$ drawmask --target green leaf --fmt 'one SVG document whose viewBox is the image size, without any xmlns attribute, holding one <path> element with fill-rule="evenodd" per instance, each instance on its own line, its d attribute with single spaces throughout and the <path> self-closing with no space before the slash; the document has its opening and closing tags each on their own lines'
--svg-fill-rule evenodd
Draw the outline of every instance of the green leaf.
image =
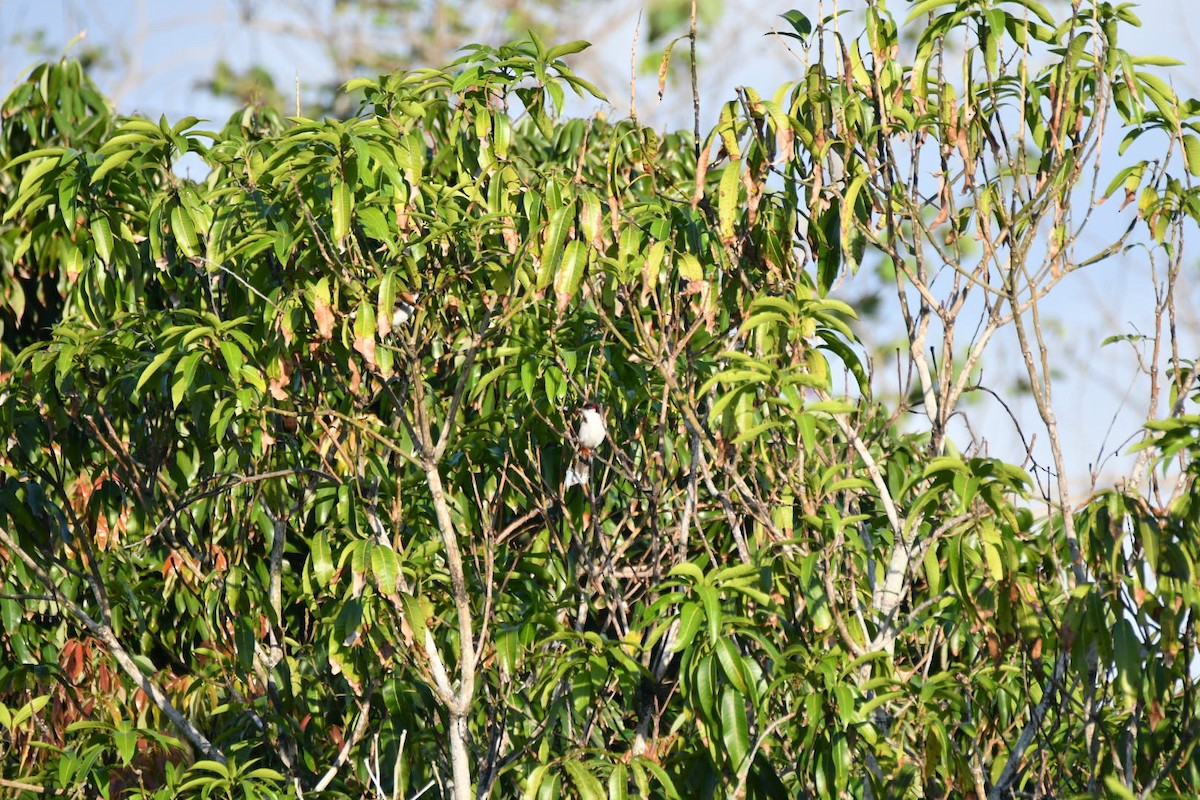
<svg viewBox="0 0 1200 800">
<path fill-rule="evenodd" d="M 983 551 L 989 574 L 992 580 L 999 581 L 1004 578 L 1004 569 L 1002 555 L 1000 551 L 1000 536 L 999 531 L 993 522 L 986 520 L 982 526 L 981 537 L 983 541 Z"/>
<path fill-rule="evenodd" d="M 240 615 L 233 619 L 235 649 L 238 657 L 238 665 L 243 673 L 250 673 L 253 669 L 257 638 L 255 632 L 246 616 Z"/>
<path fill-rule="evenodd" d="M 583 278 L 588 259 L 588 246 L 580 240 L 573 240 L 567 244 L 561 263 L 555 274 L 554 281 L 554 288 L 556 299 L 556 306 L 559 313 L 564 312 L 570 305 L 578 291 Z"/>
<path fill-rule="evenodd" d="M 138 732 L 130 728 L 130 724 L 127 720 L 123 720 L 118 723 L 118 727 L 113 732 L 113 741 L 123 765 L 129 765 L 136 754 L 137 748 Z"/>
<path fill-rule="evenodd" d="M 717 672 L 718 668 L 717 660 L 710 654 L 706 654 L 696 661 L 693 669 L 694 681 L 692 688 L 694 695 L 694 702 L 698 702 L 702 718 L 707 723 L 713 723 L 715 715 L 718 687 L 724 685 Z"/>
<path fill-rule="evenodd" d="M 1132 707 L 1140 696 L 1143 680 L 1143 662 L 1141 654 L 1143 645 L 1140 641 L 1137 633 L 1129 619 L 1124 618 L 1116 622 L 1113 643 L 1113 650 L 1117 675 L 1117 682 L 1128 707 Z"/>
<path fill-rule="evenodd" d="M 834 415 L 841 415 L 853 413 L 856 409 L 856 405 L 846 400 L 837 399 L 833 400 L 821 401 L 806 405 L 805 410 L 810 413 L 822 413 Z"/>
<path fill-rule="evenodd" d="M 364 359 L 369 365 L 374 366 L 376 362 L 377 328 L 375 309 L 375 304 L 370 297 L 364 297 L 358 307 L 354 325 L 354 337 L 353 347 Z"/>
<path fill-rule="evenodd" d="M 735 160 L 742 158 L 738 138 L 738 127 L 739 111 L 737 103 L 732 100 L 724 104 L 720 113 L 720 122 L 717 129 L 723 145 L 730 159 Z"/>
<path fill-rule="evenodd" d="M 396 592 L 399 572 L 398 562 L 395 552 L 388 547 L 378 544 L 372 548 L 371 559 L 371 568 L 379 590 L 385 594 L 392 594 Z"/>
<path fill-rule="evenodd" d="M 599 196 L 594 191 L 585 190 L 580 193 L 581 206 L 580 215 L 580 225 L 584 239 L 587 243 L 597 250 L 603 250 L 603 214 Z"/>
<path fill-rule="evenodd" d="M 111 259 L 113 246 L 113 235 L 107 218 L 101 215 L 97 215 L 92 218 L 90 227 L 97 256 L 103 264 L 108 265 Z"/>
<path fill-rule="evenodd" d="M 653 291 L 658 285 L 661 267 L 664 260 L 667 246 L 667 241 L 657 241 L 649 247 L 642 269 L 642 279 L 644 290 Z"/>
<path fill-rule="evenodd" d="M 394 241 L 394 236 L 383 211 L 379 208 L 372 206 L 360 206 L 356 212 L 361 226 L 366 234 L 373 239 L 389 244 Z"/>
<path fill-rule="evenodd" d="M 905 25 L 909 24 L 919 17 L 929 13 L 943 6 L 954 6 L 958 5 L 959 0 L 924 0 L 914 6 L 905 20 Z"/>
<path fill-rule="evenodd" d="M 1013 2 L 1028 9 L 1036 15 L 1042 23 L 1052 28 L 1056 27 L 1057 23 L 1055 19 L 1043 5 L 1033 0 L 1010 0 Z"/>
<path fill-rule="evenodd" d="M 192 388 L 199 363 L 203 356 L 203 352 L 193 352 L 183 357 L 176 366 L 171 388 L 172 407 L 177 408 L 185 395 L 187 395 Z"/>
<path fill-rule="evenodd" d="M 182 204 L 176 203 L 171 210 L 170 219 L 171 227 L 178 247 L 183 255 L 189 258 L 193 258 L 200 254 L 199 240 L 191 217 Z"/>
<path fill-rule="evenodd" d="M 545 61 L 551 61 L 563 57 L 563 56 L 577 53 L 591 47 L 591 43 L 585 40 L 575 40 L 551 48 L 546 52 Z"/>
<path fill-rule="evenodd" d="M 131 149 L 127 150 L 120 150 L 107 157 L 97 169 L 92 174 L 90 183 L 94 185 L 102 179 L 111 171 L 125 164 L 138 154 L 138 150 Z"/>
<path fill-rule="evenodd" d="M 60 159 L 67 151 L 61 147 L 53 147 L 32 150 L 21 154 L 7 161 L 4 165 L 1 171 L 8 171 L 14 166 L 41 158 L 56 157 Z"/>
<path fill-rule="evenodd" d="M 708 633 L 709 641 L 714 644 L 719 641 L 723 619 L 719 595 L 715 588 L 707 585 L 700 585 L 696 587 L 704 607 L 704 611 L 708 626 Z"/>
<path fill-rule="evenodd" d="M 704 614 L 700 606 L 692 601 L 683 605 L 680 611 L 680 625 L 675 639 L 670 648 L 671 652 L 681 652 L 690 646 L 704 618 Z"/>
<path fill-rule="evenodd" d="M 174 350 L 167 350 L 157 355 L 147 366 L 142 372 L 136 385 L 133 393 L 136 395 L 142 388 L 153 376 L 174 354 Z"/>
<path fill-rule="evenodd" d="M 1151 55 L 1147 56 L 1142 56 L 1132 57 L 1131 62 L 1136 65 L 1141 66 L 1145 65 L 1150 66 L 1168 67 L 1181 66 L 1185 64 L 1185 62 L 1172 57 L 1159 55 Z"/>
<path fill-rule="evenodd" d="M 682 253 L 677 256 L 677 267 L 680 277 L 686 280 L 691 281 L 698 282 L 704 279 L 703 269 L 699 260 L 696 256 L 690 253 Z"/>
<path fill-rule="evenodd" d="M 185 116 L 178 120 L 175 125 L 171 127 L 171 133 L 178 134 L 195 126 L 200 120 L 197 116 Z"/>
<path fill-rule="evenodd" d="M 925 577 L 929 585 L 930 594 L 935 596 L 941 592 L 941 588 L 943 577 L 943 571 L 935 547 L 931 546 L 926 549 L 923 557 L 924 571 Z"/>
<path fill-rule="evenodd" d="M 98 154 L 103 155 L 118 152 L 136 152 L 139 145 L 153 142 L 158 140 L 140 132 L 127 132 L 116 134 L 104 142 L 102 146 L 97 150 Z"/>
<path fill-rule="evenodd" d="M 356 597 L 360 595 L 367 581 L 370 567 L 370 552 L 374 544 L 371 540 L 362 539 L 357 541 L 346 549 L 350 554 L 350 560 L 353 592 Z M 343 555 L 343 565 L 346 560 Z"/>
<path fill-rule="evenodd" d="M 310 560 L 312 567 L 312 574 L 319 587 L 324 588 L 328 586 L 334 573 L 334 566 L 330 547 L 327 535 L 323 530 L 313 537 L 310 554 Z"/>
<path fill-rule="evenodd" d="M 574 202 L 571 201 L 552 212 L 547 230 L 546 239 L 541 252 L 537 276 L 536 289 L 541 290 L 549 286 L 556 277 L 563 257 L 563 250 L 567 233 L 574 216 Z"/>
<path fill-rule="evenodd" d="M 681 562 L 672 568 L 668 573 L 668 577 L 687 577 L 698 584 L 704 582 L 704 574 L 700 566 L 692 562 Z"/>
<path fill-rule="evenodd" d="M 224 340 L 219 343 L 219 348 L 224 359 L 230 376 L 235 379 L 240 378 L 242 373 L 242 369 L 245 363 L 245 357 L 241 349 L 237 343 L 229 340 Z"/>
<path fill-rule="evenodd" d="M 603 787 L 597 778 L 581 763 L 568 757 L 562 764 L 569 775 L 580 797 L 584 800 L 603 800 L 605 793 Z"/>
<path fill-rule="evenodd" d="M 653 774 L 666 795 L 667 800 L 679 800 L 680 796 L 671 776 L 664 768 L 653 760 L 642 756 L 635 756 L 631 763 L 642 797 L 658 796 L 650 793 L 647 788 L 648 785 L 643 776 L 639 781 L 639 777 L 647 771 Z"/>
<path fill-rule="evenodd" d="M 434 615 L 432 605 L 428 598 L 419 595 L 415 596 L 407 594 L 402 594 L 401 599 L 404 610 L 404 616 L 412 632 L 416 645 L 421 647 L 424 643 L 428 618 Z"/>
<path fill-rule="evenodd" d="M 740 384 L 753 383 L 760 383 L 771 379 L 770 371 L 767 365 L 755 364 L 751 367 L 744 368 L 740 367 L 725 369 L 710 378 L 701 388 L 698 394 L 705 395 L 714 387 L 719 384 L 735 386 Z"/>
<path fill-rule="evenodd" d="M 49 158 L 34 164 L 28 168 L 22 177 L 17 193 L 16 202 L 10 202 L 8 209 L 4 213 L 3 220 L 7 221 L 13 218 L 38 195 L 41 187 L 42 179 L 54 171 L 61 168 L 60 159 Z"/>
<path fill-rule="evenodd" d="M 1139 795 L 1130 790 L 1120 778 L 1120 777 L 1114 774 L 1109 774 L 1105 776 L 1104 781 L 1108 796 L 1117 800 L 1138 800 Z"/>
<path fill-rule="evenodd" d="M 22 620 L 24 615 L 21 604 L 14 600 L 6 598 L 0 600 L 0 622 L 7 633 L 13 634 L 17 632 L 18 625 Z"/>
<path fill-rule="evenodd" d="M 628 796 L 629 769 L 624 763 L 617 762 L 614 766 L 609 776 L 608 789 L 608 800 L 627 800 Z"/>
<path fill-rule="evenodd" d="M 723 168 L 718 190 L 718 215 L 720 236 L 725 243 L 731 242 L 735 236 L 735 225 L 740 197 L 740 186 L 741 182 L 740 161 L 733 161 Z"/>
<path fill-rule="evenodd" d="M 356 597 L 350 597 L 340 608 L 331 631 L 332 637 L 331 641 L 343 648 L 353 647 L 361 628 L 363 620 L 363 606 L 361 600 Z"/>
<path fill-rule="evenodd" d="M 386 336 L 392 330 L 392 318 L 396 311 L 397 285 L 396 277 L 394 271 L 389 271 L 381 278 L 377 295 L 376 318 L 376 331 L 380 337 Z"/>
<path fill-rule="evenodd" d="M 715 647 L 721 668 L 727 679 L 736 689 L 744 694 L 750 690 L 741 663 L 742 658 L 733 641 L 727 637 L 723 637 L 716 642 Z"/>
<path fill-rule="evenodd" d="M 1138 70 L 1135 74 L 1137 79 L 1141 84 L 1142 90 L 1150 99 L 1162 116 L 1170 125 L 1171 129 L 1178 129 L 1180 124 L 1178 112 L 1178 100 L 1175 93 L 1163 79 L 1152 73 Z"/>
<path fill-rule="evenodd" d="M 540 795 L 540 791 L 542 787 L 550 768 L 551 764 L 541 764 L 534 767 L 530 772 L 525 784 L 525 791 L 523 795 L 523 800 L 536 800 Z"/>
<path fill-rule="evenodd" d="M 731 687 L 724 687 L 720 697 L 720 719 L 721 735 L 734 772 L 741 770 L 750 751 L 750 743 L 745 698 Z"/>
<path fill-rule="evenodd" d="M 780 15 L 793 29 L 795 33 L 780 32 L 781 34 L 797 40 L 803 43 L 811 33 L 813 29 L 812 23 L 807 16 L 797 10 L 793 9 Z"/>
</svg>

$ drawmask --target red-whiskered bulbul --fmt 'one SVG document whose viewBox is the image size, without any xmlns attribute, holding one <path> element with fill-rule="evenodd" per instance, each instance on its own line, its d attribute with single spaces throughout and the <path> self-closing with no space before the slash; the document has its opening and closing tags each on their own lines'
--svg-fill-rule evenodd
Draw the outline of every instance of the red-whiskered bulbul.
<svg viewBox="0 0 1200 800">
<path fill-rule="evenodd" d="M 589 401 L 580 408 L 581 418 L 576 437 L 577 453 L 568 469 L 564 482 L 564 491 L 572 486 L 585 484 L 590 476 L 590 465 L 593 451 L 601 445 L 606 437 L 606 428 L 602 409 L 598 404 Z"/>
</svg>

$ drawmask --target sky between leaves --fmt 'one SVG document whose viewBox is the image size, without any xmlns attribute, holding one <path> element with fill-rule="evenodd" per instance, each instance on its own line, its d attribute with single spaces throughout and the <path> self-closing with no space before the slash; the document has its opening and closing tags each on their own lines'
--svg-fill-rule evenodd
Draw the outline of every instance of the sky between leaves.
<svg viewBox="0 0 1200 800">
<path fill-rule="evenodd" d="M 201 87 L 221 60 L 240 70 L 258 64 L 268 67 L 284 97 L 311 97 L 335 77 L 331 62 L 318 45 L 286 32 L 331 11 L 332 2 L 310 2 L 308 17 L 275 0 L 212 0 L 186 8 L 147 0 L 29 2 L 0 0 L 0 90 L 6 94 L 40 56 L 57 55 L 84 30 L 87 37 L 73 47 L 103 47 L 109 65 L 94 74 L 102 90 L 114 100 L 120 112 L 175 119 L 191 114 L 221 122 L 235 109 L 232 99 L 216 97 Z M 1057 289 L 1046 306 L 1059 356 L 1054 399 L 1069 463 L 1074 464 L 1077 493 L 1093 467 L 1101 473 L 1101 483 L 1123 474 L 1131 460 L 1121 454 L 1146 416 L 1146 380 L 1138 375 L 1136 356 L 1127 344 L 1101 345 L 1108 336 L 1151 332 L 1154 300 L 1147 278 L 1147 266 L 1135 250 L 1074 274 Z M 669 77 L 665 98 L 660 103 L 653 69 L 642 71 L 631 94 L 631 53 L 636 41 L 640 66 L 657 64 L 663 47 L 651 48 L 643 1 L 623 0 L 566 3 L 544 0 L 540 12 L 552 16 L 560 5 L 561 40 L 581 38 L 594 42 L 593 49 L 572 59 L 579 73 L 595 82 L 608 94 L 609 106 L 594 100 L 574 103 L 571 114 L 628 115 L 633 101 L 642 122 L 659 127 L 691 128 L 691 93 L 681 70 Z M 734 96 L 734 87 L 749 84 L 768 96 L 803 68 L 781 38 L 763 35 L 786 24 L 778 15 L 794 7 L 814 20 L 834 9 L 862 8 L 862 0 L 769 0 L 700 0 L 709 32 L 701 47 L 701 115 L 704 130 L 715 121 L 719 103 Z M 1143 0 L 1137 10 L 1144 27 L 1126 30 L 1120 46 L 1136 55 L 1168 55 L 1192 64 L 1200 63 L 1200 23 L 1193 23 L 1194 0 Z M 1025 435 L 1040 428 L 1035 408 L 1013 386 L 1021 367 L 1014 336 L 995 340 L 985 362 L 985 382 L 1006 397 Z M 987 440 L 989 454 L 1022 463 L 1026 449 L 1007 411 L 989 398 L 972 410 L 974 435 Z M 1181 309 L 1183 333 L 1193 353 L 1200 341 L 1200 246 L 1193 230 Z M 457 42 L 501 41 L 517 35 L 501 16 L 483 14 Z M 898 318 L 886 306 L 860 332 L 867 342 L 881 347 L 901 334 Z M 1168 74 L 1177 92 L 1184 98 L 1200 94 L 1194 70 L 1183 67 Z M 1097 227 L 1121 223 L 1115 200 L 1099 211 Z M 1050 463 L 1043 443 L 1033 449 L 1038 464 Z M 903 20 L 908 4 L 893 1 L 891 11 Z M 242 12 L 250 7 L 260 24 L 246 26 Z M 679 43 L 672 59 L 684 64 L 686 42 Z M 855 31 L 853 15 L 845 17 L 844 29 Z M 966 441 L 966 429 L 956 432 L 960 443 Z M 1114 154 L 1117 136 L 1105 147 Z M 367 23 L 361 34 L 373 35 Z"/>
</svg>

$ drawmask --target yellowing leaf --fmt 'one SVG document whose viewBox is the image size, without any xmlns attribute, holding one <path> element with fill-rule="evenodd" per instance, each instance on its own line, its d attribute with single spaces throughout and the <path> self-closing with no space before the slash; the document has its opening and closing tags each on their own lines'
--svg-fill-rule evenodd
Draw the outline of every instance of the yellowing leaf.
<svg viewBox="0 0 1200 800">
<path fill-rule="evenodd" d="M 588 259 L 588 246 L 581 241 L 575 240 L 567 244 L 559 269 L 555 272 L 554 283 L 554 288 L 556 299 L 556 308 L 561 313 L 569 306 L 580 286 Z"/>
<path fill-rule="evenodd" d="M 722 242 L 728 244 L 734 239 L 736 215 L 740 190 L 740 162 L 734 160 L 724 168 L 718 190 L 718 207 L 719 229 Z"/>
<path fill-rule="evenodd" d="M 555 278 L 563 252 L 566 235 L 574 214 L 574 201 L 567 203 L 552 213 L 547 231 L 545 243 L 541 252 L 536 284 L 536 288 L 540 290 L 546 288 Z"/>
<path fill-rule="evenodd" d="M 1200 175 L 1200 137 L 1189 134 L 1183 135 L 1183 149 L 1186 167 L 1189 173 L 1193 175 Z"/>
<path fill-rule="evenodd" d="M 395 306 L 397 293 L 395 276 L 394 272 L 387 272 L 380 281 L 377 298 L 376 331 L 381 338 L 390 334 L 392 329 L 392 318 L 396 310 Z"/>
<path fill-rule="evenodd" d="M 699 260 L 696 256 L 690 253 L 683 253 L 678 256 L 677 266 L 680 277 L 686 280 L 696 282 L 704 280 L 703 269 Z"/>
<path fill-rule="evenodd" d="M 586 190 L 581 193 L 582 208 L 580 215 L 580 222 L 584 238 L 589 243 L 597 250 L 604 250 L 603 231 L 603 215 L 599 196 L 594 191 Z"/>
<path fill-rule="evenodd" d="M 340 244 L 349 232 L 352 208 L 352 194 L 349 184 L 340 181 L 334 185 L 332 197 L 333 239 Z"/>
<path fill-rule="evenodd" d="M 658 241 L 651 246 L 644 262 L 642 273 L 642 290 L 643 294 L 651 292 L 657 287 L 661 268 L 666 253 L 667 241 Z"/>
<path fill-rule="evenodd" d="M 359 306 L 354 326 L 355 338 L 353 347 L 371 367 L 375 367 L 376 363 L 375 355 L 376 347 L 376 320 L 374 306 L 367 300 L 363 300 Z"/>
<path fill-rule="evenodd" d="M 310 291 L 310 295 L 313 305 L 313 312 L 317 324 L 319 337 L 327 340 L 331 339 L 335 321 L 334 315 L 330 305 L 330 294 L 327 281 L 323 278 Z"/>
</svg>

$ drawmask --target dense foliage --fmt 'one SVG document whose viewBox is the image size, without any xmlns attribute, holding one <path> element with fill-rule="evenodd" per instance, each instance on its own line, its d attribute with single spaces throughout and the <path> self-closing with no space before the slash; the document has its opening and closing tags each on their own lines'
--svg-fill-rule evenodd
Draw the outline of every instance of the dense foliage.
<svg viewBox="0 0 1200 800">
<path fill-rule="evenodd" d="M 1196 674 L 1200 509 L 1194 500 L 1195 372 L 1166 329 L 1159 340 L 1171 359 L 1153 385 L 1171 404 L 1141 443 L 1146 456 L 1126 487 L 1072 500 L 1068 466 L 1056 448 L 1052 484 L 951 441 L 950 427 L 995 331 L 1016 331 L 1048 437 L 1058 441 L 1037 305 L 1065 275 L 1137 242 L 1179 274 L 1184 225 L 1200 211 L 1187 168 L 1200 172 L 1196 109 L 1116 44 L 1130 9 L 1086 2 L 1057 22 L 1035 2 L 926 1 L 912 9 L 908 46 L 882 3 L 868 4 L 862 37 L 849 39 L 792 11 L 798 78 L 768 99 L 742 89 L 704 140 L 620 120 L 560 118 L 566 91 L 593 92 L 563 61 L 585 44 L 472 47 L 450 67 L 351 82 L 366 102 L 353 120 L 285 119 L 271 109 L 247 109 L 214 133 L 197 122 L 117 118 L 74 62 L 42 65 L 5 100 L 0 155 L 0 293 L 3 297 L 0 520 L 0 791 L 141 797 L 465 797 L 1176 796 L 1200 789 Z M 894 277 L 913 387 L 887 403 L 853 330 L 854 311 L 829 292 L 866 262 Z M 609 433 L 585 485 L 563 490 L 578 405 L 604 402 Z M 1101 140 L 1110 125 L 1129 138 L 1158 135 L 1155 158 L 1101 165 Z M 1128 231 L 1088 228 L 1093 203 L 1122 188 L 1131 200 Z M 183 157 L 206 165 L 202 181 L 180 178 Z M 913 433 L 896 424 L 910 410 L 924 423 Z"/>
</svg>

